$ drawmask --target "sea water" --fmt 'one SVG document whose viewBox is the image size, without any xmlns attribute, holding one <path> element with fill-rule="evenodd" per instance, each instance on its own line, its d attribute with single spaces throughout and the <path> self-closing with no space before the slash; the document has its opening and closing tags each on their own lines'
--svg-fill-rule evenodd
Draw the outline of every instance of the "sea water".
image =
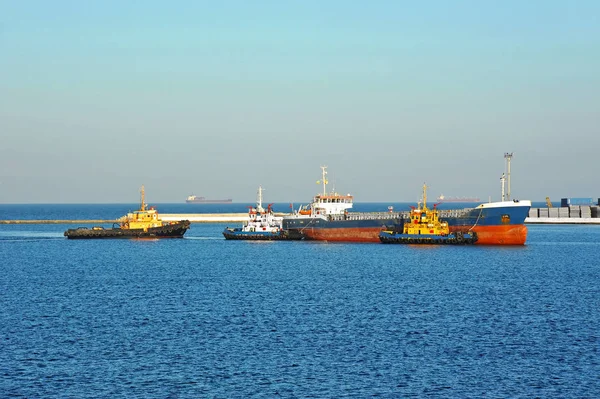
<svg viewBox="0 0 600 399">
<path fill-rule="evenodd" d="M 47 398 L 81 397 L 142 398 L 263 398 L 546 397 L 600 398 L 600 226 L 531 225 L 527 245 L 514 247 L 474 246 L 426 246 L 309 242 L 260 242 L 226 241 L 220 232 L 229 224 L 193 224 L 183 239 L 143 240 L 67 240 L 62 233 L 73 225 L 0 225 L 0 397 Z M 50 213 L 54 219 L 115 218 L 129 211 L 118 205 L 44 205 L 0 205 L 0 219 L 41 219 Z"/>
</svg>

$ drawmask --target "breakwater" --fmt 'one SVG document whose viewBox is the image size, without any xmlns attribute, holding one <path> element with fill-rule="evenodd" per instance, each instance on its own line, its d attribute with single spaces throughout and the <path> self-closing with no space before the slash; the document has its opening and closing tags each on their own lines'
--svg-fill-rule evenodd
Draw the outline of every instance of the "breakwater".
<svg viewBox="0 0 600 399">
<path fill-rule="evenodd" d="M 162 220 L 167 222 L 183 220 L 188 220 L 193 223 L 217 223 L 240 222 L 247 220 L 249 214 L 245 213 L 220 213 L 216 214 L 161 214 Z M 72 220 L 56 219 L 15 219 L 11 220 L 0 220 L 0 224 L 76 224 L 80 225 L 101 224 L 107 224 L 120 223 L 120 219 L 109 220 L 95 219 L 76 219 Z"/>
<path fill-rule="evenodd" d="M 0 220 L 0 224 L 110 224 L 120 222 L 117 220 L 71 220 L 49 219 L 23 219 L 19 220 Z"/>
</svg>

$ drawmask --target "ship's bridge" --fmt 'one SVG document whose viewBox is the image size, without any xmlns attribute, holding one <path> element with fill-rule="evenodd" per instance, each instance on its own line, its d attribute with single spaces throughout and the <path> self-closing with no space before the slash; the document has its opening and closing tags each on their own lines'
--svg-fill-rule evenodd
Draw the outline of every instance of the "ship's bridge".
<svg viewBox="0 0 600 399">
<path fill-rule="evenodd" d="M 352 208 L 353 204 L 353 196 L 349 194 L 345 195 L 341 195 L 336 193 L 332 193 L 330 194 L 319 194 L 314 197 L 313 200 L 312 206 L 317 213 L 321 214 L 330 215 L 343 214 L 347 210 Z"/>
</svg>

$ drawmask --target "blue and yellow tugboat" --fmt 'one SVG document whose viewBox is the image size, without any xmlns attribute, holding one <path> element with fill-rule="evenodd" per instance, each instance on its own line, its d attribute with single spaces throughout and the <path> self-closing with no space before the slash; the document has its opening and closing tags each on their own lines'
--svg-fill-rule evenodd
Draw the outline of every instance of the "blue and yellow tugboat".
<svg viewBox="0 0 600 399">
<path fill-rule="evenodd" d="M 177 222 L 166 222 L 161 219 L 156 209 L 153 207 L 148 208 L 145 202 L 145 193 L 143 185 L 141 188 L 141 204 L 139 210 L 132 212 L 121 218 L 120 224 L 115 223 L 112 228 L 96 227 L 88 228 L 82 227 L 65 231 L 63 235 L 70 239 L 88 239 L 111 238 L 182 238 L 184 234 L 190 227 L 190 221 L 186 220 L 182 220 Z"/>
<path fill-rule="evenodd" d="M 227 227 L 222 233 L 226 239 L 231 240 L 286 240 L 290 238 L 287 233 L 282 227 L 283 217 L 275 216 L 272 208 L 272 204 L 269 204 L 266 210 L 262 207 L 262 188 L 260 185 L 258 190 L 256 207 L 250 207 L 249 212 L 248 219 L 241 228 L 231 228 Z"/>
<path fill-rule="evenodd" d="M 450 233 L 450 229 L 447 222 L 439 220 L 439 216 L 436 203 L 431 210 L 427 207 L 426 184 L 423 187 L 423 206 L 419 202 L 417 207 L 412 207 L 410 214 L 409 220 L 401 224 L 395 226 L 394 230 L 387 230 L 380 232 L 379 238 L 382 243 L 411 244 L 422 244 L 445 245 L 443 244 L 457 245 L 474 244 L 477 240 L 477 235 L 473 232 L 460 232 Z"/>
</svg>

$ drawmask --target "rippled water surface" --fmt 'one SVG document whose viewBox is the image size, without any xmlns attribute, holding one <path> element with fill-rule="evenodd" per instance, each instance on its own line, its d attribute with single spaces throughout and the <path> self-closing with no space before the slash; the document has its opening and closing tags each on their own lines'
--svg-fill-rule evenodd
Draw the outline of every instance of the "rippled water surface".
<svg viewBox="0 0 600 399">
<path fill-rule="evenodd" d="M 67 397 L 143 397 L 171 398 L 293 397 L 304 398 L 381 397 L 600 397 L 600 288 L 600 226 L 530 226 L 528 244 L 523 247 L 421 247 L 374 244 L 337 244 L 302 242 L 232 242 L 222 239 L 223 224 L 194 224 L 183 240 L 66 240 L 62 234 L 70 225 L 0 225 L 0 396 L 32 398 Z"/>
</svg>

